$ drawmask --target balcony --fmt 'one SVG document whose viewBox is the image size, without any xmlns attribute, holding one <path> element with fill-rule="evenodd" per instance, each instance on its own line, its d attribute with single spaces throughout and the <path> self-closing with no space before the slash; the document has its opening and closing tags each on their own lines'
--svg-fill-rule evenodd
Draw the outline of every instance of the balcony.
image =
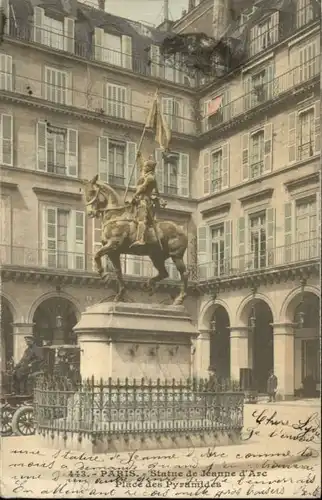
<svg viewBox="0 0 322 500">
<path fill-rule="evenodd" d="M 250 253 L 233 257 L 230 259 L 222 259 L 217 262 L 213 262 L 203 263 L 198 265 L 198 276 L 200 281 L 215 279 L 227 279 L 247 274 L 257 274 L 255 272 L 272 271 L 298 265 L 306 265 L 313 262 L 318 262 L 320 258 L 320 239 L 313 239 L 286 246 L 277 247 L 268 251 L 257 254 Z"/>
<path fill-rule="evenodd" d="M 309 85 L 319 81 L 320 73 L 320 54 L 306 63 L 302 64 L 283 74 L 262 85 L 260 89 L 257 87 L 251 91 L 223 106 L 222 107 L 217 119 L 215 119 L 217 113 L 212 117 L 202 116 L 202 133 L 219 129 L 225 124 L 235 121 L 237 117 L 242 117 L 249 112 L 258 109 L 267 104 L 271 104 L 291 95 L 297 90 L 302 91 Z"/>
<path fill-rule="evenodd" d="M 132 56 L 109 48 L 99 47 L 97 52 L 93 41 L 86 42 L 70 38 L 65 35 L 60 35 L 60 40 L 58 40 L 57 33 L 47 29 L 37 27 L 37 41 L 35 43 L 34 36 L 34 28 L 32 23 L 21 25 L 11 20 L 10 24 L 8 37 L 20 41 L 43 46 L 47 46 L 49 50 L 63 54 L 78 57 L 87 61 L 90 60 L 95 61 L 101 64 L 105 67 L 112 67 L 131 72 L 144 77 L 156 78 L 187 87 L 194 88 L 197 86 L 197 79 L 192 77 L 190 73 L 182 68 L 171 68 L 161 61 L 151 63 L 149 55 L 145 50 L 142 54 L 136 54 L 132 52 Z M 95 56 L 95 52 L 99 53 L 99 58 Z M 43 43 L 38 42 L 41 39 Z"/>
<path fill-rule="evenodd" d="M 96 117 L 102 121 L 107 121 L 124 122 L 124 120 L 132 123 L 137 126 L 144 126 L 149 112 L 149 107 L 131 104 L 125 101 L 109 99 L 104 99 L 102 95 L 85 91 L 86 84 L 80 81 L 79 85 L 83 87 L 79 89 L 70 87 L 48 84 L 41 80 L 19 75 L 18 70 L 15 75 L 0 71 L 0 97 L 4 99 L 17 100 L 21 100 L 31 103 L 40 103 L 45 106 L 55 107 L 60 110 L 73 111 L 76 113 L 88 113 L 89 117 Z M 196 127 L 194 121 L 184 117 L 178 116 L 173 118 L 175 125 L 180 124 L 173 129 L 173 131 L 184 135 L 193 136 L 196 134 Z M 59 98 L 56 96 L 64 96 L 64 99 Z M 142 93 L 142 102 L 145 97 Z"/>
</svg>

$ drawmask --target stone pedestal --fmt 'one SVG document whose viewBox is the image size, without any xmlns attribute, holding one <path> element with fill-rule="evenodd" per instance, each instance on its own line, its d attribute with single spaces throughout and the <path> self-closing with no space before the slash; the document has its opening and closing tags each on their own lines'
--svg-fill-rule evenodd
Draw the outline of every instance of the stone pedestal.
<svg viewBox="0 0 322 500">
<path fill-rule="evenodd" d="M 80 368 L 82 378 L 92 377 L 105 380 L 121 378 L 138 379 L 143 378 L 155 380 L 160 379 L 187 379 L 192 376 L 191 355 L 192 339 L 196 337 L 197 332 L 183 306 L 167 306 L 155 304 L 123 303 L 110 303 L 106 302 L 94 305 L 86 309 L 79 322 L 74 328 L 81 350 L 81 364 Z"/>
</svg>

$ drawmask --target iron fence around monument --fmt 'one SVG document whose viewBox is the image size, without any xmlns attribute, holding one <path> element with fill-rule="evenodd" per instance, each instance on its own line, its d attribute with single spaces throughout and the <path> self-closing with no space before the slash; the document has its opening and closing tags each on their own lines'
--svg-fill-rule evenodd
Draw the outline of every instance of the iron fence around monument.
<svg viewBox="0 0 322 500">
<path fill-rule="evenodd" d="M 244 394 L 232 387 L 224 392 L 220 392 L 220 387 L 215 388 L 209 380 L 165 381 L 157 380 L 153 382 L 145 379 L 137 380 L 112 380 L 95 382 L 93 379 L 80 382 L 76 390 L 62 385 L 62 381 L 44 379 L 37 381 L 34 393 L 34 419 L 39 433 L 49 434 L 53 437 L 58 434 L 63 435 L 66 440 L 68 435 L 78 435 L 79 440 L 86 436 L 95 439 L 99 437 L 111 439 L 122 436 L 126 439 L 131 436 L 140 436 L 143 440 L 147 435 L 175 437 L 182 434 L 190 436 L 205 433 L 239 433 L 243 426 Z"/>
</svg>

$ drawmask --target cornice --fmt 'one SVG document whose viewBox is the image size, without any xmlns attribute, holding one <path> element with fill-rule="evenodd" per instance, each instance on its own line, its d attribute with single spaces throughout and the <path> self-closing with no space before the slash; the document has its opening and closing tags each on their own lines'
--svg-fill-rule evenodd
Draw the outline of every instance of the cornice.
<svg viewBox="0 0 322 500">
<path fill-rule="evenodd" d="M 268 188 L 263 190 L 248 194 L 237 199 L 241 202 L 242 205 L 246 205 L 246 204 L 261 200 L 271 198 L 274 191 L 274 189 L 272 188 Z"/>
<path fill-rule="evenodd" d="M 315 172 L 299 177 L 299 178 L 284 182 L 285 187 L 289 192 L 297 189 L 301 187 L 306 186 L 309 184 L 316 184 L 319 180 L 319 172 Z"/>
<path fill-rule="evenodd" d="M 68 191 L 62 190 L 58 188 L 57 189 L 53 189 L 42 187 L 35 186 L 32 188 L 36 195 L 44 195 L 55 196 L 72 198 L 79 199 L 83 196 L 81 192 Z"/>
<path fill-rule="evenodd" d="M 2 180 L 0 180 L 0 187 L 6 189 L 11 190 L 13 191 L 18 190 L 18 184 L 16 183 L 11 182 Z"/>
<path fill-rule="evenodd" d="M 205 209 L 200 211 L 202 215 L 203 218 L 207 218 L 211 216 L 217 215 L 220 213 L 224 212 L 228 212 L 230 209 L 231 204 L 230 202 L 226 202 L 226 203 Z"/>
</svg>

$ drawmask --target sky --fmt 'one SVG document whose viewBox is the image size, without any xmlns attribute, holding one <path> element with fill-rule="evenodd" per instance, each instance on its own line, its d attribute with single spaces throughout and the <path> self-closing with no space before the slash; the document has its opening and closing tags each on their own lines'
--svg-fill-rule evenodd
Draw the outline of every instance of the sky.
<svg viewBox="0 0 322 500">
<path fill-rule="evenodd" d="M 157 25 L 163 21 L 163 0 L 105 0 L 105 9 L 107 12 L 134 20 L 144 22 L 148 24 Z M 170 20 L 175 20 L 181 17 L 182 11 L 183 9 L 187 9 L 188 0 L 169 0 L 169 16 Z M 99 1 L 95 0 L 79 0 L 83 3 L 90 4 L 97 6 Z"/>
</svg>

